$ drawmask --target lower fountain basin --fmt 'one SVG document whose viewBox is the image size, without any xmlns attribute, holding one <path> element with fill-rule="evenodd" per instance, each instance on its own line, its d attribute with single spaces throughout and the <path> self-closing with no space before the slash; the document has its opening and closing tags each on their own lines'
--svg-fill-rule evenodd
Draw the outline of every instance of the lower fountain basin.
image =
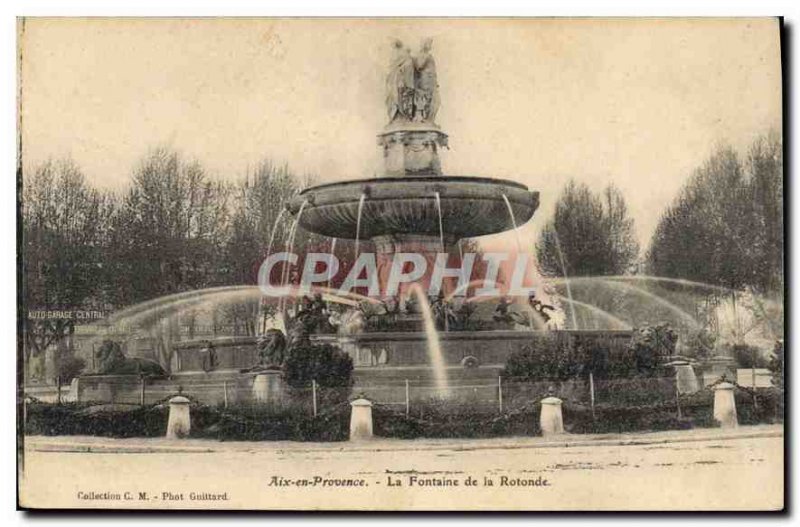
<svg viewBox="0 0 800 527">
<path fill-rule="evenodd" d="M 330 237 L 349 239 L 356 238 L 359 203 L 364 196 L 359 239 L 369 239 L 381 236 L 409 235 L 440 236 L 439 213 L 435 197 L 438 192 L 441 203 L 441 230 L 449 240 L 493 234 L 509 230 L 530 220 L 539 205 L 539 194 L 518 183 L 498 179 L 455 176 L 410 176 L 357 180 L 322 185 L 306 189 L 288 204 L 289 211 L 296 216 L 305 201 L 299 223 L 304 229 Z M 504 196 L 508 199 L 514 218 L 512 222 Z"/>
<path fill-rule="evenodd" d="M 586 343 L 601 341 L 616 353 L 627 348 L 633 332 L 625 330 L 581 330 L 533 331 L 494 330 L 490 331 L 465 331 L 439 332 L 439 338 L 445 367 L 461 367 L 464 358 L 475 357 L 478 365 L 502 367 L 510 355 L 526 346 L 538 347 L 547 345 L 548 340 L 556 337 L 578 339 Z M 432 370 L 428 350 L 428 338 L 424 331 L 359 333 L 351 335 L 315 334 L 311 336 L 312 342 L 334 344 L 352 357 L 355 368 L 384 367 L 412 367 Z M 201 352 L 211 341 L 217 356 L 217 368 L 205 376 L 239 371 L 254 366 L 258 360 L 256 346 L 258 338 L 254 336 L 234 337 L 222 337 L 181 342 L 174 345 L 175 354 L 172 374 L 203 373 Z"/>
</svg>

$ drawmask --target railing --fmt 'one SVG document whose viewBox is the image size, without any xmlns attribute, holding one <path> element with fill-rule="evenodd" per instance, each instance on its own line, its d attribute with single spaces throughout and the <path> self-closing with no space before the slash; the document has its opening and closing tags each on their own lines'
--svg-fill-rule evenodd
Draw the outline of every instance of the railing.
<svg viewBox="0 0 800 527">
<path fill-rule="evenodd" d="M 518 381 L 497 376 L 493 382 L 484 378 L 453 383 L 444 393 L 432 380 L 404 379 L 383 379 L 376 383 L 342 387 L 322 387 L 313 381 L 299 388 L 282 385 L 280 399 L 269 404 L 291 407 L 314 416 L 334 405 L 362 395 L 375 404 L 403 411 L 408 414 L 416 408 L 433 404 L 450 407 L 467 407 L 486 412 L 511 412 L 527 408 L 549 395 L 557 397 L 569 406 L 591 409 L 592 415 L 597 408 L 622 408 L 674 404 L 680 418 L 682 402 L 693 394 L 679 394 L 675 377 L 650 377 L 607 379 L 595 379 L 591 376 L 575 380 Z M 70 392 L 62 392 L 62 401 L 90 402 L 141 405 L 156 404 L 178 394 L 186 395 L 202 403 L 227 407 L 234 404 L 254 404 L 253 383 L 250 378 L 234 380 L 196 379 L 189 381 L 163 379 L 82 377 Z M 47 402 L 42 388 L 26 390 L 26 395 Z M 738 391 L 753 395 L 754 390 L 743 387 Z M 700 389 L 711 393 L 708 387 Z"/>
</svg>

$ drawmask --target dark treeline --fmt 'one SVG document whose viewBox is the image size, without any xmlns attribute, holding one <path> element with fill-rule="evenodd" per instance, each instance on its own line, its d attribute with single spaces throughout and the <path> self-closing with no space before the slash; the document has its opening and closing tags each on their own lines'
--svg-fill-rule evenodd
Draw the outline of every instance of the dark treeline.
<svg viewBox="0 0 800 527">
<path fill-rule="evenodd" d="M 22 292 L 25 310 L 93 310 L 112 311 L 164 295 L 222 285 L 255 284 L 259 266 L 267 250 L 271 232 L 286 201 L 310 183 L 313 178 L 296 176 L 288 167 L 265 161 L 235 181 L 226 181 L 210 176 L 201 164 L 167 148 L 157 148 L 145 156 L 132 171 L 128 185 L 120 192 L 102 192 L 88 183 L 79 166 L 69 160 L 50 160 L 24 173 L 22 194 L 23 274 Z M 26 319 L 26 350 L 35 355 L 52 345 L 59 345 L 74 328 L 74 320 L 56 319 L 39 321 Z M 253 326 L 257 306 L 231 306 L 224 322 Z M 285 213 L 276 230 L 274 246 L 282 248 L 292 223 L 292 216 Z M 306 244 L 322 242 L 305 232 L 298 232 L 295 244 L 301 250 Z M 253 333 L 254 327 L 243 327 L 244 332 Z"/>
<path fill-rule="evenodd" d="M 554 216 L 544 227 L 536 245 L 537 258 L 542 271 L 549 276 L 592 276 L 624 274 L 633 270 L 639 253 L 639 246 L 635 236 L 633 219 L 629 215 L 624 197 L 618 189 L 611 184 L 598 194 L 593 193 L 586 184 L 569 181 L 557 201 Z"/>
<path fill-rule="evenodd" d="M 783 257 L 784 241 L 782 140 L 775 133 L 755 140 L 744 157 L 729 147 L 718 148 L 695 173 L 663 215 L 654 234 L 646 259 L 649 272 L 655 275 L 687 279 L 737 290 L 748 288 L 759 294 L 779 294 L 783 288 Z"/>
<path fill-rule="evenodd" d="M 629 215 L 624 196 L 613 185 L 594 193 L 586 184 L 569 181 L 558 197 L 553 215 L 543 228 L 535 248 L 542 273 L 552 277 L 597 277 L 587 280 L 572 280 L 572 298 L 633 321 L 657 320 L 665 315 L 655 303 L 642 300 L 646 294 L 666 295 L 670 289 L 686 291 L 685 287 L 659 282 L 644 281 L 633 284 L 603 281 L 606 276 L 644 274 L 656 277 L 687 280 L 708 285 L 692 289 L 697 295 L 670 294 L 668 298 L 710 328 L 716 327 L 715 308 L 723 301 L 732 301 L 735 310 L 740 293 L 775 299 L 779 306 L 783 288 L 783 181 L 782 142 L 778 134 L 770 133 L 756 138 L 744 153 L 720 146 L 690 176 L 679 193 L 662 214 L 647 250 L 641 253 L 636 239 L 634 221 Z M 773 333 L 780 334 L 781 321 L 772 321 Z M 759 299 L 759 317 L 765 318 L 765 307 Z M 563 306 L 572 318 L 582 313 Z M 569 323 L 592 323 L 580 319 Z"/>
<path fill-rule="evenodd" d="M 570 180 L 557 200 L 554 215 L 545 225 L 536 244 L 537 259 L 544 273 L 550 276 L 598 276 L 636 273 L 641 269 L 654 276 L 685 279 L 737 290 L 749 289 L 759 294 L 772 294 L 783 290 L 783 182 L 782 141 L 775 133 L 755 139 L 744 156 L 729 147 L 720 147 L 694 173 L 662 215 L 647 251 L 641 255 L 624 197 L 614 185 L 594 194 L 587 185 Z"/>
<path fill-rule="evenodd" d="M 314 179 L 296 175 L 287 166 L 265 161 L 237 179 L 213 177 L 201 164 L 165 147 L 150 151 L 132 170 L 128 184 L 121 192 L 100 191 L 88 183 L 79 166 L 69 160 L 51 160 L 24 172 L 22 195 L 23 274 L 22 291 L 24 310 L 100 310 L 109 312 L 166 295 L 217 286 L 256 284 L 257 270 L 267 252 L 271 232 L 287 201 Z M 613 185 L 595 194 L 586 185 L 570 181 L 557 200 L 554 215 L 545 226 L 535 248 L 542 271 L 549 276 L 601 276 L 637 273 L 642 268 L 650 275 L 686 279 L 761 294 L 779 294 L 783 287 L 783 182 L 782 145 L 780 137 L 772 133 L 754 141 L 744 156 L 727 147 L 717 149 L 697 170 L 663 214 L 646 253 L 641 255 L 624 196 Z M 74 328 L 73 319 L 25 320 L 26 351 L 35 355 L 53 345 L 60 346 Z M 235 304 L 213 312 L 214 324 L 234 326 L 234 333 L 254 334 L 258 303 Z M 294 247 L 301 252 L 310 245 L 329 251 L 331 241 L 299 230 Z M 274 249 L 283 247 L 294 218 L 284 213 L 275 230 Z M 339 242 L 336 247 L 340 261 L 352 258 L 352 244 Z M 176 328 L 160 329 L 158 335 L 175 334 Z M 165 355 L 169 353 L 169 342 L 161 343 Z"/>
</svg>

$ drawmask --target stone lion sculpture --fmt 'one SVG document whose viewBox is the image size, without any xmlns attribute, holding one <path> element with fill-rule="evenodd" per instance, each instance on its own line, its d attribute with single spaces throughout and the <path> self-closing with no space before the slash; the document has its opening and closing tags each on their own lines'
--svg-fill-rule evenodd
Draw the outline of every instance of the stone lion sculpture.
<svg viewBox="0 0 800 527">
<path fill-rule="evenodd" d="M 114 341 L 105 340 L 96 351 L 94 355 L 98 365 L 98 373 L 108 375 L 133 375 L 166 376 L 166 372 L 162 366 L 155 361 L 148 359 L 135 357 L 131 358 L 126 358 L 120 344 Z"/>
</svg>

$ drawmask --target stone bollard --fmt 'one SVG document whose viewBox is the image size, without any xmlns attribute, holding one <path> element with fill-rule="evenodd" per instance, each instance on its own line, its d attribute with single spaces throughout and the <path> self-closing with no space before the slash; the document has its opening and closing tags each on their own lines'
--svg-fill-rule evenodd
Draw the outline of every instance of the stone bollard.
<svg viewBox="0 0 800 527">
<path fill-rule="evenodd" d="M 284 380 L 283 382 L 281 371 L 276 370 L 274 371 L 267 371 L 256 375 L 254 379 L 252 388 L 253 400 L 260 403 L 276 403 L 282 401 L 284 394 Z"/>
<path fill-rule="evenodd" d="M 372 439 L 373 435 L 372 404 L 368 399 L 361 398 L 351 402 L 350 440 L 353 441 Z"/>
<path fill-rule="evenodd" d="M 676 376 L 677 390 L 679 394 L 689 394 L 697 392 L 699 389 L 699 384 L 693 368 L 688 362 L 677 362 L 674 364 L 676 371 Z"/>
<path fill-rule="evenodd" d="M 80 392 L 81 388 L 80 383 L 80 377 L 74 377 L 70 384 L 70 388 L 67 400 L 71 402 L 81 402 L 80 397 Z"/>
<path fill-rule="evenodd" d="M 541 400 L 540 426 L 543 437 L 559 435 L 564 433 L 562 410 L 562 400 L 553 396 L 549 396 Z"/>
<path fill-rule="evenodd" d="M 185 397 L 181 396 L 177 396 L 169 399 L 169 413 L 166 437 L 168 439 L 178 439 L 188 437 L 190 430 L 190 410 L 189 405 L 190 401 Z"/>
<path fill-rule="evenodd" d="M 728 382 L 722 382 L 714 387 L 714 398 L 713 415 L 715 420 L 719 423 L 721 428 L 734 428 L 738 426 L 738 422 L 734 394 L 734 386 Z"/>
</svg>

